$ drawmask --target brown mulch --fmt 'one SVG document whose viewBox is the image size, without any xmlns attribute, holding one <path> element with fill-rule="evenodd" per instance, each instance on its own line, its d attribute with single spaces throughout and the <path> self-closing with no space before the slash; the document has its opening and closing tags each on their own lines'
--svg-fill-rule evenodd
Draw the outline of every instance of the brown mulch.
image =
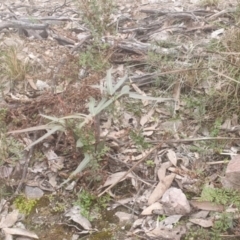
<svg viewBox="0 0 240 240">
<path fill-rule="evenodd" d="M 30 127 L 41 124 L 41 117 L 39 113 L 45 114 L 50 116 L 61 117 L 71 114 L 78 113 L 87 113 L 87 108 L 86 104 L 91 96 L 92 98 L 98 99 L 100 95 L 99 90 L 90 86 L 99 84 L 100 77 L 99 74 L 92 74 L 81 81 L 83 82 L 73 85 L 69 85 L 64 92 L 58 94 L 54 94 L 50 92 L 46 92 L 38 97 L 33 99 L 31 102 L 20 103 L 22 102 L 15 103 L 14 107 L 8 109 L 7 122 L 12 122 L 14 119 L 14 125 L 11 125 L 11 130 L 22 129 Z"/>
</svg>

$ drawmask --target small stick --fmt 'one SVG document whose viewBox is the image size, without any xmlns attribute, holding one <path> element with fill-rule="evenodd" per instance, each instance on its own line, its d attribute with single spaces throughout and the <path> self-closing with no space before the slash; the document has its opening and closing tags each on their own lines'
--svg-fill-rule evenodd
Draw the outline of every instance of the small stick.
<svg viewBox="0 0 240 240">
<path fill-rule="evenodd" d="M 199 141 L 216 140 L 240 140 L 240 138 L 224 137 L 202 137 L 198 138 L 194 138 L 180 139 L 161 140 L 156 140 L 148 141 L 148 143 L 175 143 L 188 142 Z"/>
</svg>

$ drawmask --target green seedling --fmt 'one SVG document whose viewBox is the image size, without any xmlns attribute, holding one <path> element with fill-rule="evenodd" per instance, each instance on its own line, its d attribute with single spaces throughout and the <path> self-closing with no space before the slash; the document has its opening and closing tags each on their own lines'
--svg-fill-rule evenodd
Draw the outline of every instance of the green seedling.
<svg viewBox="0 0 240 240">
<path fill-rule="evenodd" d="M 147 166 L 150 167 L 154 167 L 155 165 L 154 161 L 152 160 L 147 160 L 146 163 Z"/>
<path fill-rule="evenodd" d="M 225 206 L 228 206 L 233 205 L 239 208 L 240 208 L 240 195 L 238 191 L 229 189 L 225 189 L 213 188 L 206 186 L 204 186 L 200 197 L 200 200 L 205 201 L 209 201 L 217 204 L 221 204 Z"/>
<path fill-rule="evenodd" d="M 158 222 L 160 222 L 166 219 L 166 216 L 164 215 L 159 215 L 157 219 Z"/>
<path fill-rule="evenodd" d="M 82 190 L 78 197 L 77 201 L 74 203 L 79 206 L 80 206 L 82 215 L 90 220 L 92 220 L 98 216 L 101 211 L 101 210 L 106 209 L 107 206 L 110 200 L 110 196 L 108 195 L 103 196 L 99 198 L 88 192 L 84 190 Z M 92 212 L 93 214 L 95 217 L 92 216 Z"/>
<path fill-rule="evenodd" d="M 113 33 L 114 29 L 112 24 L 112 19 L 111 15 L 115 9 L 115 5 L 114 1 L 110 0 L 77 0 L 78 4 L 79 4 L 79 8 L 83 16 L 83 20 L 84 22 L 91 32 L 95 39 L 95 41 L 100 41 L 100 38 L 106 34 L 106 32 L 110 32 Z"/>
<path fill-rule="evenodd" d="M 19 196 L 14 200 L 14 204 L 19 211 L 20 212 L 26 215 L 29 215 L 35 207 L 38 201 L 37 199 L 29 199 L 21 195 Z"/>
<path fill-rule="evenodd" d="M 219 135 L 221 124 L 222 126 L 222 119 L 218 118 L 217 118 L 214 123 L 214 125 L 212 129 L 211 128 L 210 136 L 213 137 L 217 137 Z"/>
<path fill-rule="evenodd" d="M 108 66 L 109 65 L 108 60 L 107 53 L 109 46 L 106 45 L 102 43 L 94 43 L 94 45 L 90 47 L 86 47 L 88 48 L 83 52 L 80 54 L 79 59 L 79 65 L 83 68 L 89 68 L 94 71 L 98 71 L 99 72 L 105 70 Z"/>
<path fill-rule="evenodd" d="M 134 142 L 139 151 L 146 149 L 148 149 L 150 146 L 150 144 L 145 141 L 145 137 L 143 136 L 141 132 L 138 132 L 131 130 L 129 134 L 130 137 Z"/>
<path fill-rule="evenodd" d="M 183 239 L 186 240 L 206 240 L 211 239 L 211 232 L 208 230 L 202 228 L 199 228 L 195 229 L 189 229 L 191 230 L 187 233 L 185 238 Z"/>
<path fill-rule="evenodd" d="M 229 213 L 222 213 L 218 216 L 220 217 L 214 221 L 213 232 L 215 232 L 220 233 L 225 232 L 229 229 L 233 228 L 233 214 Z"/>
</svg>

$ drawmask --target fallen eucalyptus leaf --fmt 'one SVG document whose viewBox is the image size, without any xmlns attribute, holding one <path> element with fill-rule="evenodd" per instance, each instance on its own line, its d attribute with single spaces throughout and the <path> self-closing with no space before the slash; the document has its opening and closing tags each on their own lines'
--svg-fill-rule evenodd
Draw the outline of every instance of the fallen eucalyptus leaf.
<svg viewBox="0 0 240 240">
<path fill-rule="evenodd" d="M 14 235 L 25 236 L 30 238 L 39 239 L 37 235 L 36 234 L 25 229 L 19 228 L 4 228 L 2 229 L 6 235 L 11 234 L 9 235 Z"/>
</svg>

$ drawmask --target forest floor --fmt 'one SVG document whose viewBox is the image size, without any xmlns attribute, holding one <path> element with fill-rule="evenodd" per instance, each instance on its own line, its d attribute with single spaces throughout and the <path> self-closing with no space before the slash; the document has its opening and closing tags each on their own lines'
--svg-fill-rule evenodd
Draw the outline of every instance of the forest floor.
<svg viewBox="0 0 240 240">
<path fill-rule="evenodd" d="M 6 239 L 87 240 L 186 239 L 238 239 L 240 235 L 239 209 L 240 205 L 239 183 L 240 109 L 239 99 L 240 67 L 240 4 L 236 1 L 212 0 L 167 1 L 161 0 L 123 0 L 119 1 L 103 0 L 49 1 L 31 0 L 8 0 L 0 4 L 0 77 L 1 81 L 0 116 L 0 239 Z"/>
</svg>

